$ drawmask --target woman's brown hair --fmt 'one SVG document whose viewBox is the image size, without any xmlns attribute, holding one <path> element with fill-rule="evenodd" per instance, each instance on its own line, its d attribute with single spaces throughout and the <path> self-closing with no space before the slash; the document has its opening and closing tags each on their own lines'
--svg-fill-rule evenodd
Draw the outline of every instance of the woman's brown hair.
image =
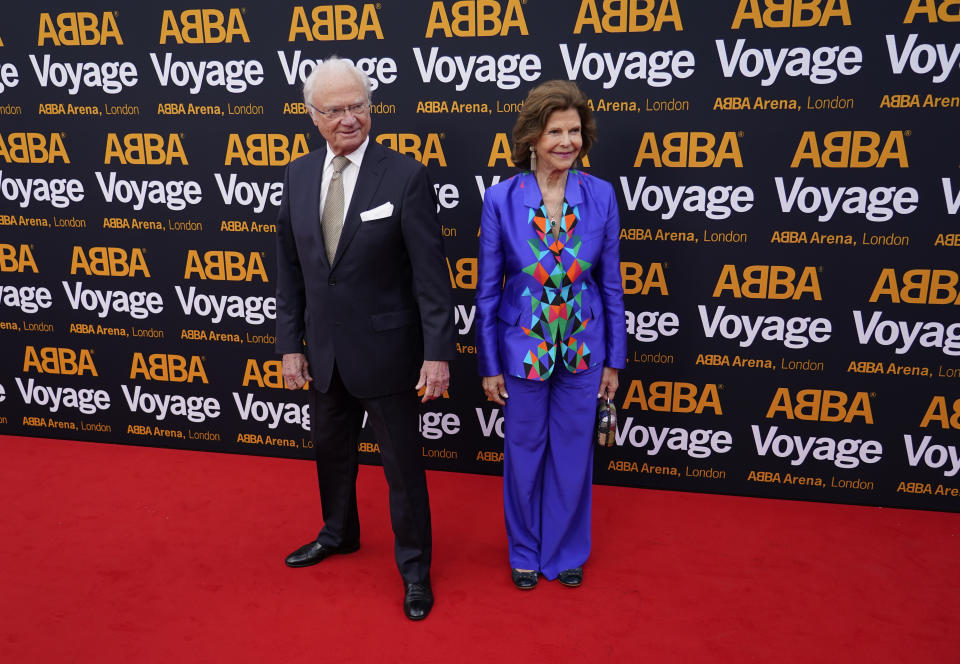
<svg viewBox="0 0 960 664">
<path fill-rule="evenodd" d="M 527 96 L 513 129 L 513 144 L 512 159 L 516 167 L 523 169 L 530 169 L 531 149 L 542 133 L 552 112 L 574 108 L 579 113 L 581 124 L 582 147 L 578 158 L 588 153 L 596 138 L 596 127 L 587 98 L 574 82 L 563 80 L 551 80 L 543 83 L 532 89 Z"/>
</svg>

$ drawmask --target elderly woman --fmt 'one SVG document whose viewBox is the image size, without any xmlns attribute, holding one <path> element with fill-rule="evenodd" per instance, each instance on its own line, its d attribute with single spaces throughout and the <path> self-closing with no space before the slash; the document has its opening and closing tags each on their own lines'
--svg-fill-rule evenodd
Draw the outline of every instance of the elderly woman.
<svg viewBox="0 0 960 664">
<path fill-rule="evenodd" d="M 587 153 L 595 138 L 595 125 L 585 96 L 572 81 L 545 81 L 529 93 L 513 130 L 513 161 L 522 172 L 486 190 L 482 211 L 476 300 L 478 360 L 486 397 L 504 407 L 504 510 L 513 583 L 522 590 L 536 587 L 539 574 L 568 586 L 580 586 L 590 549 L 593 436 L 598 397 L 612 398 L 618 387 L 618 370 L 626 365 L 626 338 L 618 246 L 619 228 L 618 209 L 612 185 L 575 168 L 578 158 Z"/>
</svg>

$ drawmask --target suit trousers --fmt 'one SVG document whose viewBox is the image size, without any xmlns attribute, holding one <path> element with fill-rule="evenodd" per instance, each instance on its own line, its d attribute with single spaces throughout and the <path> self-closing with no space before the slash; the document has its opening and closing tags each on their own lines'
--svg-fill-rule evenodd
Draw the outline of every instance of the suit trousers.
<svg viewBox="0 0 960 664">
<path fill-rule="evenodd" d="M 537 570 L 549 579 L 554 579 L 561 571 L 583 565 L 590 553 L 590 540 L 594 434 L 597 402 L 602 366 L 597 366 L 574 375 L 559 361 L 547 379 L 543 381 L 504 376 L 508 396 L 504 410 L 504 506 L 510 564 L 513 568 Z"/>
<path fill-rule="evenodd" d="M 315 448 L 321 507 L 324 524 L 317 538 L 320 544 L 333 547 L 349 547 L 359 544 L 359 521 L 356 490 L 358 467 L 358 446 L 365 409 L 379 446 L 385 475 L 388 483 L 391 523 L 394 534 L 396 563 L 403 579 L 411 584 L 429 579 L 432 550 L 432 538 L 429 500 L 418 430 L 418 399 L 413 389 L 401 393 L 371 398 L 357 398 L 346 389 L 335 366 L 330 386 L 325 393 L 311 389 L 311 433 Z"/>
</svg>

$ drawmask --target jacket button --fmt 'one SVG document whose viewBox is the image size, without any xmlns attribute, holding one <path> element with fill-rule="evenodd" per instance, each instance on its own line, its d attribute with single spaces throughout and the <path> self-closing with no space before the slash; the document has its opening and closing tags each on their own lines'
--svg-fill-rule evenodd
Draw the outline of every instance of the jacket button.
<svg viewBox="0 0 960 664">
<path fill-rule="evenodd" d="M 331 276 L 328 280 L 328 286 L 335 286 L 336 284 L 336 280 L 332 277 Z"/>
</svg>

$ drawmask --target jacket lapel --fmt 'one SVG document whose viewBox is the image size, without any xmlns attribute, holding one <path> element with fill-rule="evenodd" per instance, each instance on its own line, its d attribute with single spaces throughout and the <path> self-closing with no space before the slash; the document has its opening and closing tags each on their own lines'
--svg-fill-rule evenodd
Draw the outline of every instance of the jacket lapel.
<svg viewBox="0 0 960 664">
<path fill-rule="evenodd" d="M 547 227 L 546 212 L 541 208 L 542 196 L 535 175 L 531 172 L 521 173 L 522 204 L 528 209 L 527 222 L 531 227 L 543 246 L 549 249 L 553 241 L 552 237 L 548 237 L 549 231 Z M 531 247 L 536 254 L 541 251 L 535 240 L 530 239 Z"/>
<path fill-rule="evenodd" d="M 529 222 L 543 245 L 563 264 L 563 250 L 571 240 L 571 233 L 576 227 L 580 221 L 575 210 L 583 201 L 583 195 L 580 177 L 580 172 L 571 169 L 568 175 L 565 190 L 565 205 L 562 211 L 561 228 L 557 241 L 553 239 L 552 233 L 548 226 L 546 210 L 541 207 L 542 196 L 535 177 L 532 173 L 523 173 L 522 191 L 523 206 L 529 208 Z M 578 247 L 571 247 L 575 254 Z"/>
<path fill-rule="evenodd" d="M 359 211 L 368 209 L 378 189 L 384 173 L 383 163 L 384 155 L 382 151 L 386 149 L 371 139 L 365 151 L 349 206 L 345 215 L 344 224 L 334 259 L 333 267 L 340 261 L 346 249 L 360 228 L 361 223 Z"/>
<path fill-rule="evenodd" d="M 325 145 L 301 158 L 302 168 L 290 169 L 290 189 L 294 194 L 290 201 L 291 211 L 291 222 L 301 228 L 299 232 L 310 239 L 310 251 L 320 254 L 319 261 L 329 269 L 321 224 L 320 200 L 324 161 L 326 150 Z"/>
</svg>

